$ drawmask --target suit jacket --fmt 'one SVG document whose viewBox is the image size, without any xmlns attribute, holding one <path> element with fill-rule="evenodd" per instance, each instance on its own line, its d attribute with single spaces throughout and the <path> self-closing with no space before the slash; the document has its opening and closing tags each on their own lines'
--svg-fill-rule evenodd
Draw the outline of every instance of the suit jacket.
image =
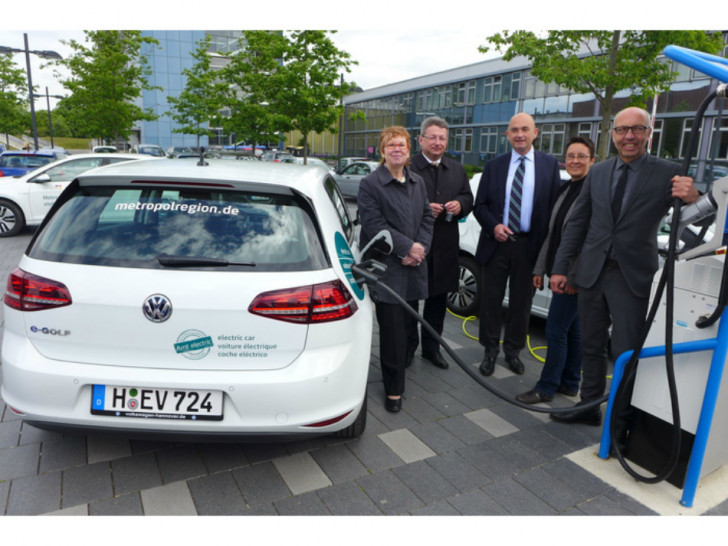
<svg viewBox="0 0 728 546">
<path fill-rule="evenodd" d="M 474 209 L 474 214 L 482 228 L 476 252 L 476 261 L 486 265 L 500 243 L 494 239 L 494 226 L 503 223 L 503 212 L 506 201 L 507 178 L 511 154 L 510 152 L 498 156 L 485 164 L 477 192 Z M 547 233 L 550 212 L 557 197 L 561 182 L 558 162 L 553 156 L 534 150 L 535 183 L 531 224 L 528 240 L 529 257 L 533 266 Z"/>
<path fill-rule="evenodd" d="M 420 176 L 405 168 L 406 181 L 401 183 L 393 178 L 385 166 L 381 164 L 376 170 L 363 178 L 360 183 L 357 201 L 361 225 L 360 244 L 362 248 L 381 230 L 388 230 L 392 236 L 393 250 L 383 261 L 387 270 L 381 275 L 380 280 L 408 302 L 427 298 L 427 267 L 402 266 L 401 260 L 407 256 L 414 242 L 422 244 L 426 252 L 430 250 L 434 219 L 427 197 L 424 181 Z M 396 299 L 382 290 L 372 287 L 370 292 L 379 301 L 386 303 L 398 303 Z"/>
<path fill-rule="evenodd" d="M 623 205 L 618 219 L 612 218 L 611 205 L 611 185 L 613 171 L 617 163 L 617 158 L 608 159 L 595 165 L 590 169 L 557 252 L 552 274 L 567 274 L 568 262 L 581 251 L 575 279 L 578 287 L 590 288 L 595 284 L 609 256 L 611 248 L 630 289 L 637 297 L 649 297 L 653 277 L 658 267 L 658 259 L 656 233 L 661 220 L 673 202 L 671 178 L 680 172 L 678 164 L 648 155 L 640 169 L 637 182 Z"/>
<path fill-rule="evenodd" d="M 427 255 L 428 271 L 429 297 L 457 290 L 459 274 L 458 256 L 459 252 L 459 235 L 458 220 L 465 217 L 472 211 L 474 199 L 467 176 L 463 167 L 460 163 L 447 157 L 443 157 L 437 170 L 431 168 L 425 156 L 420 152 L 413 157 L 410 169 L 421 176 L 425 182 L 429 202 L 445 203 L 456 199 L 461 204 L 461 213 L 453 218 L 451 222 L 445 222 L 445 214 L 440 214 L 435 220 L 431 251 Z"/>
</svg>

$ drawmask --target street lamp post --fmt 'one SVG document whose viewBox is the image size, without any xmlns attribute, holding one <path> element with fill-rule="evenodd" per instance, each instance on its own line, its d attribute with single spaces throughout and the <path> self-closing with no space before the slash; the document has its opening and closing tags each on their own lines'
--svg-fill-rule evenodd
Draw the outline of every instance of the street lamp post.
<svg viewBox="0 0 728 546">
<path fill-rule="evenodd" d="M 59 95 L 50 95 L 47 87 L 45 87 L 45 95 L 34 95 L 34 97 L 41 97 L 45 96 L 46 100 L 48 120 L 49 133 L 51 144 L 51 148 L 55 148 L 54 143 L 52 123 L 50 105 L 49 99 L 52 98 L 62 99 L 66 97 Z M 37 142 L 36 145 L 37 148 Z"/>
<path fill-rule="evenodd" d="M 54 51 L 46 50 L 30 50 L 28 44 L 28 35 L 24 32 L 24 49 L 17 49 L 4 46 L 0 46 L 0 54 L 17 53 L 24 53 L 25 55 L 29 96 L 32 129 L 34 142 L 34 148 L 38 150 L 38 141 L 37 126 L 34 103 L 35 95 L 33 91 L 33 87 L 30 60 L 31 53 L 45 59 L 58 60 L 62 59 L 61 55 Z M 49 115 L 50 117 L 50 108 Z"/>
</svg>

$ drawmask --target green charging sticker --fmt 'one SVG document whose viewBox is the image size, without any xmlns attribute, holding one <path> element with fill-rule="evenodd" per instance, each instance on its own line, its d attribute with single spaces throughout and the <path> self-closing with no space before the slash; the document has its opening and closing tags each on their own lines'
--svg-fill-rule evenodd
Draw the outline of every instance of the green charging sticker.
<svg viewBox="0 0 728 546">
<path fill-rule="evenodd" d="M 194 360 L 198 360 L 204 358 L 210 352 L 210 348 L 214 346 L 212 338 L 201 331 L 191 329 L 183 332 L 179 335 L 177 341 L 174 345 L 176 353 L 180 354 L 186 358 Z"/>
<path fill-rule="evenodd" d="M 360 301 L 364 299 L 364 291 L 355 280 L 351 268 L 355 261 L 351 250 L 347 242 L 341 232 L 336 232 L 335 237 L 335 244 L 338 258 L 341 266 L 354 293 Z"/>
</svg>

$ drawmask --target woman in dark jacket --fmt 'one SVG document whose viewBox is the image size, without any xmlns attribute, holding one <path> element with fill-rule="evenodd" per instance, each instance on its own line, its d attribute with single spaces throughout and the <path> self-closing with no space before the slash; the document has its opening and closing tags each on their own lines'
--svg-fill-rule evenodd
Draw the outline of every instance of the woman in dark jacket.
<svg viewBox="0 0 728 546">
<path fill-rule="evenodd" d="M 570 265 L 566 289 L 564 294 L 553 293 L 546 325 L 547 354 L 540 378 L 533 389 L 517 396 L 517 400 L 529 404 L 552 401 L 556 392 L 575 397 L 579 390 L 581 367 L 581 335 L 577 309 L 577 289 L 573 282 L 576 266 L 575 262 Z M 588 138 L 574 137 L 568 143 L 566 157 L 566 170 L 572 179 L 562 185 L 551 213 L 548 233 L 540 251 L 534 270 L 533 284 L 538 289 L 543 289 L 544 274 L 550 275 L 554 259 L 562 234 L 572 212 L 574 204 L 589 170 L 595 160 L 594 145 Z"/>
<path fill-rule="evenodd" d="M 393 252 L 383 260 L 387 268 L 381 278 L 382 282 L 411 304 L 427 297 L 427 267 L 421 267 L 431 244 L 434 218 L 430 208 L 423 179 L 408 168 L 410 155 L 410 134 L 402 127 L 394 126 L 383 130 L 380 136 L 380 149 L 382 164 L 372 173 L 361 180 L 358 196 L 358 210 L 361 222 L 360 247 L 366 246 L 369 240 L 382 230 L 387 230 L 392 234 Z M 401 398 L 404 391 L 405 368 L 408 351 L 408 339 L 412 339 L 412 331 L 416 332 L 416 321 L 389 293 L 375 287 L 371 291 L 375 303 L 380 335 L 380 361 L 385 392 L 385 408 L 394 413 L 401 409 Z"/>
</svg>

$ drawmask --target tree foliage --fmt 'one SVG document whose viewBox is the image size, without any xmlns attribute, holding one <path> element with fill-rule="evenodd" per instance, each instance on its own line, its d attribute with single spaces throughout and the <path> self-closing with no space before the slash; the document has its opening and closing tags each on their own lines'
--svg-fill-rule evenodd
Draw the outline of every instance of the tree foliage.
<svg viewBox="0 0 728 546">
<path fill-rule="evenodd" d="M 28 90 L 25 70 L 16 66 L 11 55 L 0 55 L 0 133 L 9 134 L 18 134 L 24 132 L 28 127 L 29 118 L 26 113 Z"/>
<path fill-rule="evenodd" d="M 517 56 L 526 57 L 532 64 L 532 73 L 544 83 L 556 83 L 579 93 L 592 93 L 600 104 L 602 114 L 599 143 L 599 159 L 605 158 L 608 154 L 610 123 L 615 97 L 618 92 L 627 90 L 631 92 L 630 105 L 646 107 L 647 102 L 654 94 L 667 90 L 677 74 L 671 70 L 670 63 L 659 58 L 664 48 L 671 44 L 716 54 L 723 46 L 722 34 L 702 31 L 671 31 L 611 30 L 593 31 L 550 31 L 541 36 L 529 31 L 504 31 L 486 38 L 498 51 L 504 52 L 503 60 L 510 60 Z M 480 51 L 488 52 L 489 46 L 481 46 Z"/>
<path fill-rule="evenodd" d="M 171 106 L 170 115 L 181 127 L 172 130 L 177 133 L 197 135 L 197 147 L 199 148 L 201 135 L 215 135 L 210 128 L 209 122 L 216 116 L 222 105 L 221 101 L 226 85 L 217 80 L 215 72 L 211 70 L 211 59 L 208 53 L 211 37 L 208 35 L 198 42 L 198 48 L 191 54 L 196 62 L 190 69 L 185 68 L 181 74 L 186 77 L 185 89 L 177 96 L 168 96 L 167 101 Z"/>
<path fill-rule="evenodd" d="M 288 47 L 288 42 L 282 33 L 265 31 L 244 31 L 236 51 L 228 53 L 229 62 L 220 72 L 220 77 L 224 82 L 223 101 L 229 111 L 229 116 L 219 117 L 219 123 L 228 134 L 234 134 L 236 142 L 241 141 L 251 145 L 251 154 L 255 152 L 256 145 L 278 140 L 279 133 L 287 129 L 288 121 L 278 110 L 275 97 L 282 82 L 281 61 Z"/>
<path fill-rule="evenodd" d="M 304 154 L 307 154 L 307 137 L 309 132 L 337 131 L 337 124 L 342 111 L 341 100 L 352 88 L 354 84 L 344 82 L 342 75 L 354 63 L 349 54 L 336 48 L 329 36 L 330 31 L 245 31 L 238 51 L 229 54 L 231 63 L 221 72 L 221 77 L 229 85 L 225 102 L 230 108 L 230 118 L 220 120 L 227 132 L 234 132 L 241 139 L 254 144 L 276 140 L 276 133 L 298 129 L 303 134 Z"/>
<path fill-rule="evenodd" d="M 83 136 L 101 139 L 128 139 L 135 122 L 142 120 L 150 121 L 158 118 L 151 109 L 143 109 L 137 104 L 143 90 L 160 89 L 151 87 L 147 78 L 151 73 L 143 47 L 158 44 L 154 38 L 142 36 L 140 31 L 120 30 L 105 31 L 84 31 L 87 46 L 74 40 L 64 43 L 73 49 L 74 54 L 53 63 L 65 66 L 70 73 L 70 77 L 59 81 L 72 94 L 67 99 L 67 108 L 77 114 L 76 128 L 83 132 Z"/>
<path fill-rule="evenodd" d="M 290 121 L 291 128 L 300 131 L 305 155 L 307 152 L 307 139 L 310 132 L 338 132 L 337 123 L 344 110 L 341 101 L 353 87 L 353 83 L 346 83 L 343 78 L 343 72 L 350 72 L 350 66 L 357 63 L 351 60 L 350 54 L 337 48 L 326 31 L 305 30 L 292 32 L 290 36 L 290 46 L 284 59 L 284 85 L 280 88 L 277 100 L 280 110 Z"/>
</svg>

